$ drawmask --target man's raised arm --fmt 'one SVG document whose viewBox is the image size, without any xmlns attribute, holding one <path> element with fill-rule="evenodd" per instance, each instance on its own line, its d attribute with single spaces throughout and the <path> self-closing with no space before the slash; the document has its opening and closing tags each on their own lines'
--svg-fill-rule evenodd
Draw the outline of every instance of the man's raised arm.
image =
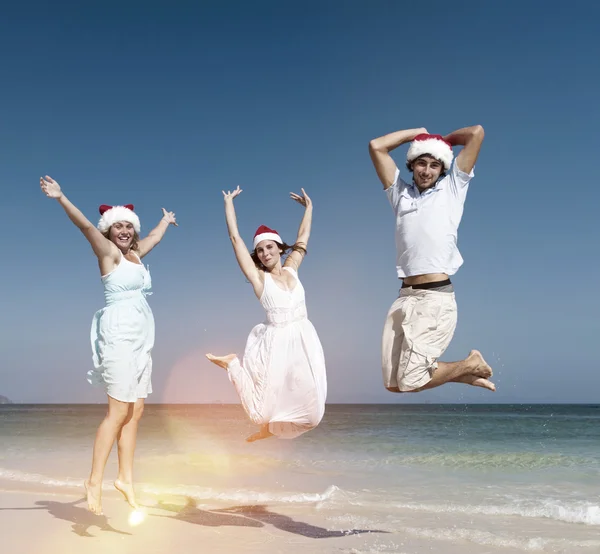
<svg viewBox="0 0 600 554">
<path fill-rule="evenodd" d="M 468 174 L 472 171 L 476 162 L 484 137 L 484 129 L 480 124 L 475 126 L 467 127 L 457 130 L 444 137 L 452 146 L 461 145 L 465 145 L 457 157 L 455 162 L 460 170 Z"/>
<path fill-rule="evenodd" d="M 388 134 L 370 141 L 369 146 L 369 152 L 375 168 L 380 180 L 384 186 L 384 190 L 389 188 L 393 184 L 397 167 L 389 152 L 403 144 L 412 141 L 417 135 L 428 132 L 425 128 L 402 130 Z"/>
</svg>

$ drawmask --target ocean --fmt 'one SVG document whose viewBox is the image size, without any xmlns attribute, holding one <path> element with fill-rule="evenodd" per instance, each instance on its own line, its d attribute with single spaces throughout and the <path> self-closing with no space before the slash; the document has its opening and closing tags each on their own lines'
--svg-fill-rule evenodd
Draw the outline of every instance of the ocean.
<svg viewBox="0 0 600 554">
<path fill-rule="evenodd" d="M 447 552 L 460 552 L 463 544 L 516 552 L 600 552 L 600 405 L 328 405 L 323 423 L 316 429 L 292 441 L 270 439 L 250 444 L 243 439 L 255 430 L 238 405 L 147 405 L 140 427 L 136 455 L 136 485 L 140 499 L 149 504 L 177 499 L 210 509 L 232 506 L 293 506 L 318 513 L 324 528 L 340 531 L 366 530 L 381 533 L 365 552 L 400 552 L 402 541 L 409 537 L 447 544 Z M 75 491 L 88 474 L 94 433 L 106 410 L 104 405 L 0 405 L 0 490 Z M 113 450 L 105 475 L 107 495 L 116 473 L 116 454 Z"/>
</svg>

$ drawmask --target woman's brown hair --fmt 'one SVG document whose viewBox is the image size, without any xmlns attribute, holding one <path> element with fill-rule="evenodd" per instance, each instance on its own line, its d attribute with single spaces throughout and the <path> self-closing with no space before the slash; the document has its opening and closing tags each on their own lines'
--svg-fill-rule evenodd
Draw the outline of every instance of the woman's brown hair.
<svg viewBox="0 0 600 554">
<path fill-rule="evenodd" d="M 306 255 L 307 251 L 305 247 L 299 244 L 295 244 L 290 246 L 285 243 L 280 243 L 275 241 L 275 242 L 279 248 L 280 255 L 282 255 L 296 251 Z M 250 254 L 255 265 L 259 269 L 264 270 L 266 269 L 259 259 L 255 248 Z"/>
</svg>

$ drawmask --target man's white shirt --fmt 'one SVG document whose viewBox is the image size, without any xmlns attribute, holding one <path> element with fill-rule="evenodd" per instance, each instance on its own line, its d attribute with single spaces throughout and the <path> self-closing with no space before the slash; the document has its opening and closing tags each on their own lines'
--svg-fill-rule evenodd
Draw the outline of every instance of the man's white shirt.
<svg viewBox="0 0 600 554">
<path fill-rule="evenodd" d="M 400 172 L 397 167 L 393 185 L 385 191 L 396 216 L 396 240 L 397 258 L 396 262 L 398 277 L 403 278 L 416 275 L 436 273 L 455 274 L 463 262 L 457 243 L 457 234 L 463 211 L 470 180 L 474 177 L 474 171 L 468 174 L 460 170 L 454 161 L 449 172 L 432 187 L 421 194 L 414 183 L 407 183 L 400 178 Z"/>
</svg>

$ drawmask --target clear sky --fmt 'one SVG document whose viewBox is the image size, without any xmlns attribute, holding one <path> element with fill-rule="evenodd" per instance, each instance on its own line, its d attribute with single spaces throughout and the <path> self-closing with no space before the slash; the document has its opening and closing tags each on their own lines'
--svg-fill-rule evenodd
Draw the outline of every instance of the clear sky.
<svg viewBox="0 0 600 554">
<path fill-rule="evenodd" d="M 103 392 L 88 385 L 84 377 L 92 365 L 89 332 L 93 313 L 104 304 L 99 272 L 89 245 L 57 204 L 39 191 L 39 175 L 48 174 L 58 180 L 67 196 L 95 222 L 99 204 L 134 203 L 146 233 L 160 220 L 162 206 L 176 212 L 179 224 L 148 257 L 155 294 L 149 298 L 157 322 L 152 402 L 238 401 L 225 373 L 205 360 L 204 353 L 242 352 L 251 327 L 264 319 L 262 309 L 236 265 L 226 231 L 221 190 L 241 185 L 245 192 L 236 200 L 240 230 L 249 243 L 259 223 L 273 227 L 292 243 L 303 211 L 287 195 L 304 187 L 314 200 L 314 222 L 308 255 L 300 273 L 307 292 L 309 315 L 321 337 L 328 364 L 329 402 L 598 402 L 600 386 L 599 339 L 600 293 L 595 279 L 600 272 L 597 223 L 600 197 L 598 190 L 600 9 L 595 2 L 397 2 L 391 1 L 167 2 L 122 0 L 97 2 L 14 3 L 0 15 L 1 90 L 0 147 L 3 211 L 0 335 L 0 392 L 17 402 L 104 402 Z M 456 384 L 416 395 L 395 395 L 383 389 L 380 365 L 380 339 L 385 314 L 397 295 L 393 214 L 366 151 L 369 139 L 395 130 L 422 126 L 441 134 L 476 123 L 484 126 L 486 135 L 459 232 L 459 246 L 465 262 L 454 279 L 459 310 L 458 330 L 444 360 L 462 359 L 473 348 L 479 348 L 495 370 L 497 394 Z M 394 155 L 401 167 L 407 148 L 399 148 Z"/>
</svg>

